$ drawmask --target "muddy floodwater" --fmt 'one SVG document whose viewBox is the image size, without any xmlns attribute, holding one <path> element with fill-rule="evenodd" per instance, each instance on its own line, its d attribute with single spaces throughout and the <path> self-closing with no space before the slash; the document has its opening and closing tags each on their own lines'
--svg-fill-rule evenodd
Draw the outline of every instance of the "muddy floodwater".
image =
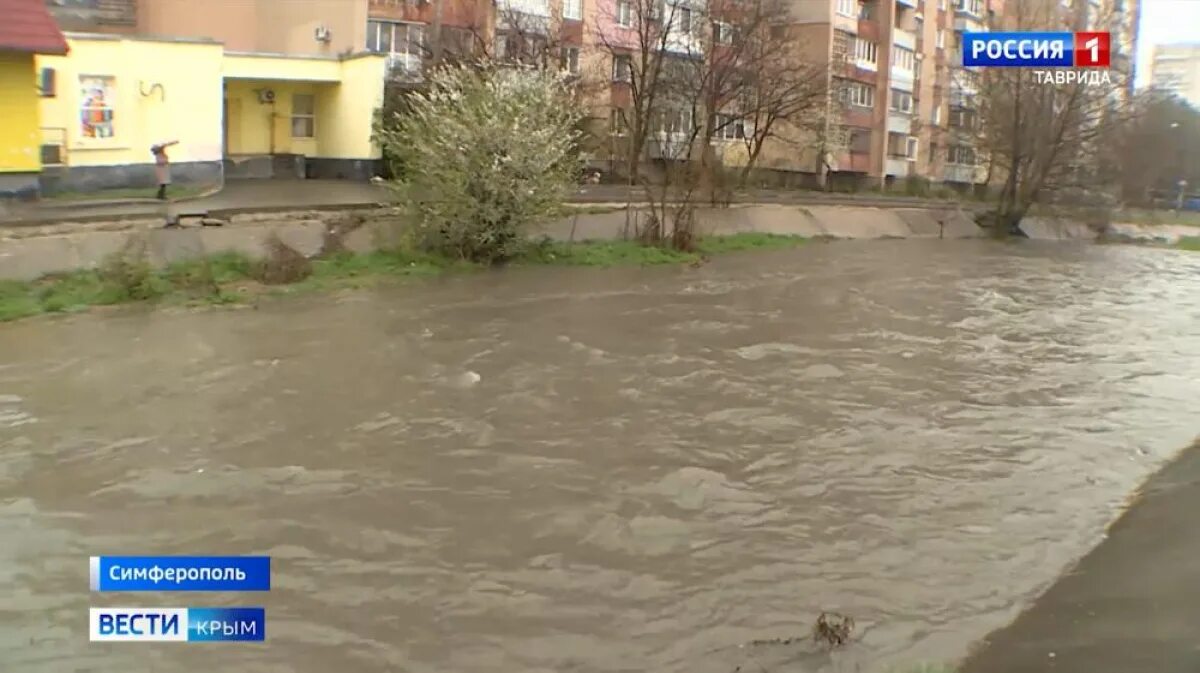
<svg viewBox="0 0 1200 673">
<path fill-rule="evenodd" d="M 887 241 L 809 245 L 795 250 L 724 256 L 700 268 L 517 269 L 331 295 L 272 300 L 255 310 L 197 312 L 124 310 L 0 325 L 0 670 L 8 672 L 579 672 L 730 673 L 734 670 L 886 672 L 918 662 L 953 661 L 990 630 L 1003 624 L 1097 542 L 1136 486 L 1200 432 L 1200 254 L 1082 244 Z M 87 556 L 99 554 L 220 554 L 272 555 L 275 587 L 269 594 L 88 594 Z M 266 605 L 266 644 L 88 644 L 88 606 Z M 821 609 L 842 611 L 858 621 L 854 642 L 830 656 L 807 643 L 738 645 L 807 633 Z"/>
</svg>

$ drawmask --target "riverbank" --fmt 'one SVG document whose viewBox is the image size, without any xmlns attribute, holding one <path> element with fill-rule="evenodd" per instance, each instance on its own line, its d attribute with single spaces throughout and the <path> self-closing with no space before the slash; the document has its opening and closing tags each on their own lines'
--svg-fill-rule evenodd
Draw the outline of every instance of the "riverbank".
<svg viewBox="0 0 1200 673">
<path fill-rule="evenodd" d="M 137 303 L 183 306 L 246 305 L 266 296 L 369 286 L 408 278 L 481 271 L 486 267 L 419 252 L 403 247 L 365 252 L 342 251 L 309 260 L 295 252 L 301 268 L 287 270 L 287 260 L 260 260 L 238 252 L 226 252 L 175 262 L 157 269 L 149 262 L 144 248 L 121 251 L 109 257 L 98 268 L 48 275 L 32 281 L 0 281 L 0 322 L 40 315 L 75 312 L 96 306 Z M 556 242 L 548 240 L 530 246 L 523 255 L 509 262 L 510 266 L 611 266 L 673 264 L 702 264 L 709 255 L 751 250 L 778 249 L 803 244 L 806 239 L 792 236 L 747 232 L 724 236 L 711 236 L 699 239 L 695 252 L 684 252 L 627 241 Z"/>
<path fill-rule="evenodd" d="M 1196 600 L 1200 579 L 1200 537 L 1194 524 L 1195 512 L 1200 511 L 1200 442 L 1195 443 L 1142 487 L 1133 505 L 1112 525 L 1105 540 L 1078 563 L 1009 626 L 989 636 L 982 647 L 961 666 L 960 673 L 1127 673 L 1144 671 L 1158 673 L 1193 673 L 1200 669 L 1200 649 L 1195 632 L 1200 621 L 1200 600 Z"/>
</svg>

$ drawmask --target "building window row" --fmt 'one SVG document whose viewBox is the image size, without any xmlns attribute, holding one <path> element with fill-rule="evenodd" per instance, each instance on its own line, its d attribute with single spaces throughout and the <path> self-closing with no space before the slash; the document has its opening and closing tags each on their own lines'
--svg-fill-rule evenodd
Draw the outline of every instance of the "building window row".
<svg viewBox="0 0 1200 673">
<path fill-rule="evenodd" d="M 914 95 L 910 92 L 896 89 L 892 89 L 891 94 L 891 110 L 906 114 L 912 114 L 914 110 Z"/>
<path fill-rule="evenodd" d="M 875 90 L 873 86 L 868 85 L 856 82 L 846 82 L 841 88 L 839 92 L 843 101 L 851 105 L 869 108 L 874 108 L 874 100 Z"/>
<path fill-rule="evenodd" d="M 972 166 L 976 165 L 976 154 L 974 148 L 966 145 L 952 145 L 947 147 L 947 163 L 951 164 Z"/>
<path fill-rule="evenodd" d="M 894 68 L 909 71 L 915 70 L 915 51 L 899 46 L 893 46 L 893 59 L 892 64 Z"/>
<path fill-rule="evenodd" d="M 877 67 L 878 55 L 878 47 L 876 43 L 860 38 L 855 38 L 854 47 L 854 54 L 856 63 L 861 67 L 868 69 L 874 69 Z"/>
</svg>

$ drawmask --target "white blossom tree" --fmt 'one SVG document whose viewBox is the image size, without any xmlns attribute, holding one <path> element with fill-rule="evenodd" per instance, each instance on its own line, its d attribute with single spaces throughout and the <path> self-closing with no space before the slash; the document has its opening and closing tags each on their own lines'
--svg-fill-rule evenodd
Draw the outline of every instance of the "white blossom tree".
<svg viewBox="0 0 1200 673">
<path fill-rule="evenodd" d="M 431 71 L 426 90 L 411 94 L 407 110 L 384 119 L 377 130 L 378 141 L 402 168 L 395 184 L 411 212 L 416 240 L 424 248 L 470 261 L 497 262 L 519 254 L 533 228 L 553 216 L 577 181 L 581 167 L 577 127 L 582 114 L 564 78 L 555 70 L 503 67 L 487 63 L 479 65 L 446 65 Z"/>
</svg>

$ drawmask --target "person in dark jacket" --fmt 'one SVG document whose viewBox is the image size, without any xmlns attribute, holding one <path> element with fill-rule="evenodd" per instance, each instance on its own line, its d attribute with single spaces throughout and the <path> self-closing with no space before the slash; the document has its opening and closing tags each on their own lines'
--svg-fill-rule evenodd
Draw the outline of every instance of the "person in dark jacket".
<svg viewBox="0 0 1200 673">
<path fill-rule="evenodd" d="M 166 152 L 166 148 L 178 144 L 178 140 L 152 145 L 151 150 L 155 160 L 155 171 L 158 190 L 156 198 L 160 200 L 165 200 L 167 186 L 171 183 L 170 172 L 169 159 Z"/>
</svg>

